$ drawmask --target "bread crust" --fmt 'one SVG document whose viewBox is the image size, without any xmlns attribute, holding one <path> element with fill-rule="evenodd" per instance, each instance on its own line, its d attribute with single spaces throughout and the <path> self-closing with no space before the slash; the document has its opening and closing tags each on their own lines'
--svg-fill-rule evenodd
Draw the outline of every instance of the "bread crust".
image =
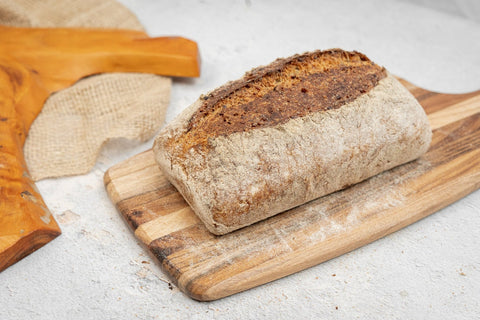
<svg viewBox="0 0 480 320">
<path fill-rule="evenodd" d="M 201 97 L 200 105 L 190 118 L 185 133 L 176 139 L 172 139 L 171 143 L 184 145 L 183 152 L 192 147 L 201 148 L 208 147 L 208 138 L 256 129 L 264 127 L 270 127 L 286 122 L 291 119 L 303 116 L 313 112 L 338 108 L 367 92 L 377 85 L 378 81 L 386 77 L 386 70 L 370 61 L 366 56 L 358 52 L 350 52 L 337 49 L 311 52 L 286 58 L 278 59 L 269 65 L 256 68 L 248 72 L 240 79 L 228 83 Z M 178 153 L 177 157 L 182 157 L 183 153 Z"/>
<path fill-rule="evenodd" d="M 427 150 L 431 140 L 431 132 L 425 112 L 412 95 L 390 74 L 386 73 L 385 77 L 378 81 L 372 89 L 337 108 L 316 111 L 273 125 L 225 134 L 208 136 L 206 145 L 185 146 L 171 141 L 179 141 L 187 133 L 193 117 L 205 101 L 202 97 L 167 126 L 156 138 L 153 149 L 159 166 L 167 177 L 183 196 L 211 233 L 221 235 L 254 223 L 314 199 L 357 183 L 383 171 L 418 158 Z"/>
</svg>

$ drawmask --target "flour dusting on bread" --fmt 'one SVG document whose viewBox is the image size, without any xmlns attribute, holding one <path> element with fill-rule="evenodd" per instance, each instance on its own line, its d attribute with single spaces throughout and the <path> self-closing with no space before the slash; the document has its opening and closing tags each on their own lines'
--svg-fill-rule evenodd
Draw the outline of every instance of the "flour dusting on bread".
<svg viewBox="0 0 480 320">
<path fill-rule="evenodd" d="M 392 76 L 383 68 L 373 63 L 361 53 L 334 49 L 308 53 L 274 61 L 271 65 L 252 70 L 241 79 L 229 83 L 202 97 L 164 128 L 155 141 L 154 150 L 158 164 L 166 176 L 179 191 L 210 231 L 216 234 L 223 234 L 251 224 L 364 180 L 377 174 L 420 157 L 429 148 L 431 132 L 425 112 L 412 95 Z"/>
</svg>

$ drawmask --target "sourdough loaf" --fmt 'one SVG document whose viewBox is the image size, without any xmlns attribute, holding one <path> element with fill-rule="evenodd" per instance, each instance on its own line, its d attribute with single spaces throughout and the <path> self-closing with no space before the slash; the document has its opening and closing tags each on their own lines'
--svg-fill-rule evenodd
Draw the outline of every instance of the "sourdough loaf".
<svg viewBox="0 0 480 320">
<path fill-rule="evenodd" d="M 425 153 L 431 141 L 431 130 L 425 113 L 413 96 L 392 76 L 383 68 L 373 63 L 362 53 L 334 49 L 307 53 L 277 60 L 267 66 L 256 68 L 237 81 L 230 82 L 200 98 L 163 129 L 157 137 L 153 148 L 156 159 L 162 171 L 183 196 L 208 229 L 215 234 L 223 234 L 248 225 L 332 192 L 348 187 L 383 171 L 415 159 Z"/>
</svg>

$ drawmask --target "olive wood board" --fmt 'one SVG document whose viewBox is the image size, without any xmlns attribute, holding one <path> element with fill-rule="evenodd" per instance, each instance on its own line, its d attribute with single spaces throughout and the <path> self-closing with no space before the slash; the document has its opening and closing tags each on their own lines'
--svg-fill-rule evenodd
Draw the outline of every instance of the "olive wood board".
<svg viewBox="0 0 480 320">
<path fill-rule="evenodd" d="M 23 148 L 31 126 L 41 111 L 45 102 L 51 94 L 71 86 L 80 79 L 100 73 L 117 72 L 139 72 L 171 76 L 199 77 L 200 65 L 198 46 L 194 41 L 178 37 L 167 37 L 151 38 L 141 31 L 74 28 L 25 28 L 4 26 L 0 25 L 0 272 L 51 241 L 61 234 L 60 228 L 46 205 L 31 176 L 24 157 Z M 53 152 L 52 159 L 58 161 L 63 154 Z M 73 109 L 61 115 L 67 117 L 76 113 Z M 50 121 L 52 127 L 57 126 L 57 122 Z"/>
<path fill-rule="evenodd" d="M 196 300 L 207 301 L 222 298 L 297 272 L 338 256 L 376 240 L 413 223 L 435 212 L 474 191 L 480 187 L 480 91 L 464 94 L 444 94 L 427 91 L 401 80 L 419 101 L 428 115 L 433 131 L 432 143 L 428 152 L 419 159 L 387 171 L 346 189 L 320 198 L 255 224 L 222 236 L 216 236 L 208 232 L 181 196 L 162 174 L 156 164 L 151 149 L 114 166 L 106 172 L 104 180 L 107 191 L 112 201 L 134 231 L 136 237 L 142 241 L 156 258 L 165 273 L 186 294 Z"/>
</svg>

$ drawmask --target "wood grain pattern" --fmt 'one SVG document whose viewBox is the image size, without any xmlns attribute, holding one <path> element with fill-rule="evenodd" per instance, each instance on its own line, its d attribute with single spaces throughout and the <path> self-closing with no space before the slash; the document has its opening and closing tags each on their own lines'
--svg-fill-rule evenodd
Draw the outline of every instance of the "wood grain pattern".
<svg viewBox="0 0 480 320">
<path fill-rule="evenodd" d="M 151 149 L 109 169 L 105 175 L 106 189 L 113 202 L 139 238 L 157 258 L 163 270 L 180 289 L 192 298 L 199 300 L 215 300 L 257 286 L 315 265 L 369 243 L 402 228 L 431 214 L 472 192 L 480 187 L 480 91 L 458 95 L 435 93 L 417 87 L 404 80 L 400 81 L 416 96 L 426 111 L 433 125 L 433 141 L 428 153 L 419 159 L 380 174 L 349 188 L 318 199 L 253 225 L 222 236 L 216 236 L 208 232 L 173 186 L 172 187 L 156 166 Z"/>
<path fill-rule="evenodd" d="M 29 174 L 23 155 L 23 147 L 29 128 L 50 94 L 71 85 L 82 77 L 103 72 L 144 72 L 175 76 L 199 76 L 198 48 L 195 42 L 177 37 L 150 38 L 143 32 L 131 31 L 72 29 L 56 29 L 16 28 L 0 26 L 0 207 L 0 271 L 47 243 L 60 234 L 60 229 L 44 202 Z"/>
</svg>

